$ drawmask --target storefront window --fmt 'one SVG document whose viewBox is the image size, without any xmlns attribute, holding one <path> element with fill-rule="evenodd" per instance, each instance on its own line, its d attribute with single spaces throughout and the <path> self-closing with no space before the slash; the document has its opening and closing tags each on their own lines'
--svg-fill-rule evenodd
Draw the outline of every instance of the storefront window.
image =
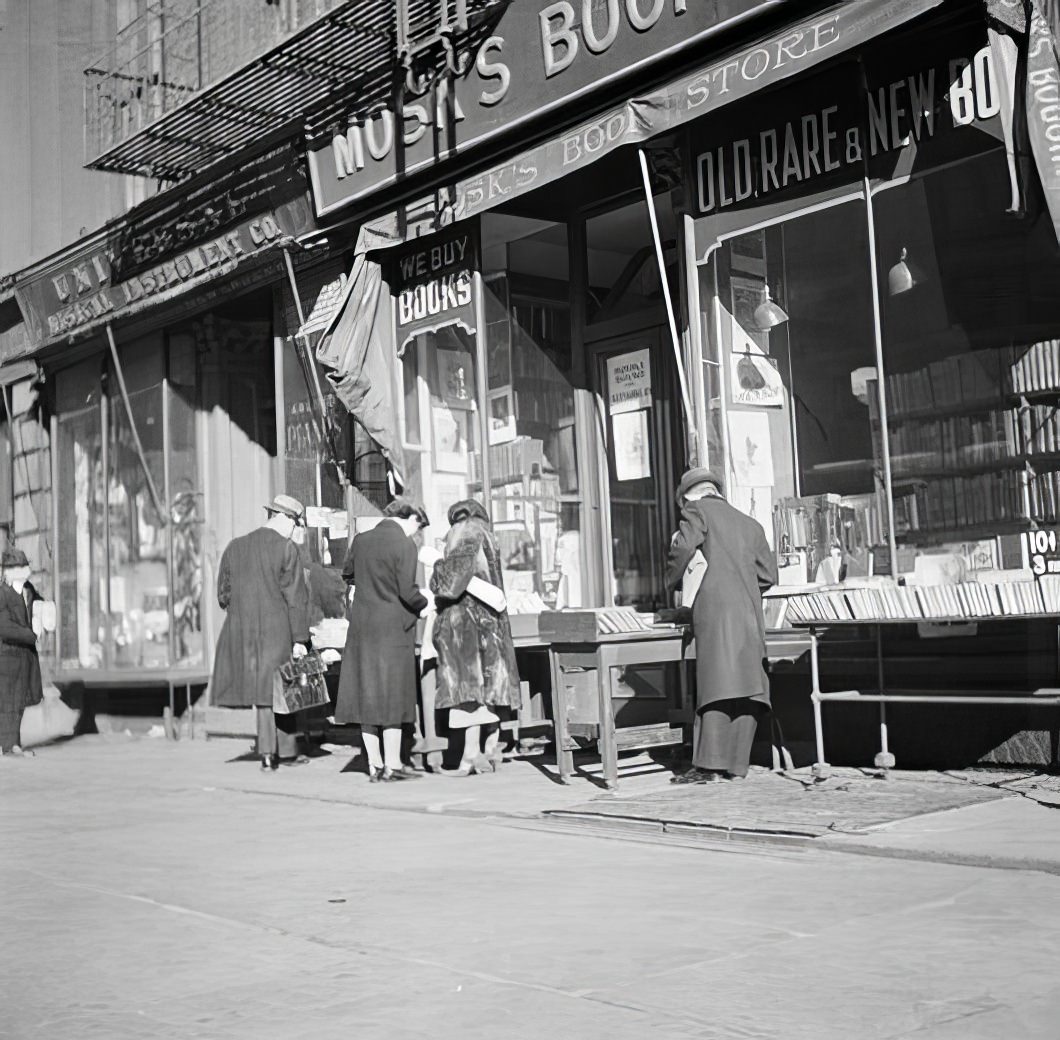
<svg viewBox="0 0 1060 1040">
<path fill-rule="evenodd" d="M 422 503 L 432 523 L 426 537 L 436 540 L 444 538 L 448 506 L 467 497 L 483 498 L 482 484 L 480 420 L 476 393 L 475 338 L 461 326 L 449 325 L 434 331 L 416 334 L 401 345 L 404 370 L 416 374 L 407 381 L 404 397 L 403 437 L 406 457 L 405 494 Z"/>
<path fill-rule="evenodd" d="M 902 569 L 916 574 L 937 571 L 948 556 L 951 569 L 994 569 L 1019 556 L 1019 532 L 1060 519 L 1060 439 L 1056 417 L 1060 388 L 1060 304 L 1053 287 L 1060 273 L 1055 238 L 1046 216 L 1020 222 L 1006 212 L 1011 188 L 1003 153 L 996 152 L 875 193 L 874 199 L 881 278 L 890 453 L 895 487 L 896 530 Z"/>
<path fill-rule="evenodd" d="M 202 570 L 203 500 L 199 487 L 194 387 L 173 383 L 169 386 L 168 423 L 168 455 L 173 587 L 173 637 L 171 643 L 174 664 L 187 667 L 203 664 L 205 660 L 202 621 L 203 574 Z M 178 375 L 172 361 L 171 344 L 171 381 Z"/>
<path fill-rule="evenodd" d="M 501 549 L 506 590 L 511 612 L 536 612 L 548 607 L 580 606 L 585 603 L 584 573 L 573 376 L 567 230 L 564 224 L 506 215 L 491 215 L 482 221 L 487 358 L 487 411 L 492 508 L 495 529 Z"/>
</svg>

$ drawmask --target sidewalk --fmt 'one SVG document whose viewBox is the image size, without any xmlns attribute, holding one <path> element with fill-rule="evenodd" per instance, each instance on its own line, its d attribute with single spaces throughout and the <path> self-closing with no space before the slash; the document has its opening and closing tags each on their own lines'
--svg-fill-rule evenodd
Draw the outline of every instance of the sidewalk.
<svg viewBox="0 0 1060 1040">
<path fill-rule="evenodd" d="M 262 773 L 247 741 L 236 739 L 170 741 L 116 734 L 86 737 L 38 749 L 36 759 L 0 761 L 0 790 L 6 798 L 42 785 L 78 790 L 132 783 L 164 794 L 192 790 L 204 793 L 224 792 L 341 804 L 384 810 L 506 820 L 534 827 L 701 845 L 774 843 L 806 849 L 1060 873 L 1060 777 L 999 770 L 975 770 L 957 774 L 895 772 L 883 780 L 867 770 L 837 769 L 828 781 L 815 785 L 806 769 L 784 776 L 755 768 L 744 782 L 716 785 L 673 786 L 670 771 L 643 755 L 622 758 L 618 792 L 604 790 L 597 760 L 579 757 L 572 783 L 561 785 L 550 756 L 509 760 L 494 774 L 456 778 L 436 774 L 397 784 L 369 784 L 356 748 L 332 746 L 305 765 Z"/>
</svg>

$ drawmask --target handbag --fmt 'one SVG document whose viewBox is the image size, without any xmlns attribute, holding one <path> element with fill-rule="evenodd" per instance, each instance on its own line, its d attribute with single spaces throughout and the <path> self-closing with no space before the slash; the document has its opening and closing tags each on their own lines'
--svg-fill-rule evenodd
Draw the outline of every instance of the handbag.
<svg viewBox="0 0 1060 1040">
<path fill-rule="evenodd" d="M 329 704 L 330 698 L 324 676 L 327 668 L 317 651 L 312 650 L 297 660 L 292 658 L 277 668 L 273 680 L 273 712 L 284 715 Z"/>
</svg>

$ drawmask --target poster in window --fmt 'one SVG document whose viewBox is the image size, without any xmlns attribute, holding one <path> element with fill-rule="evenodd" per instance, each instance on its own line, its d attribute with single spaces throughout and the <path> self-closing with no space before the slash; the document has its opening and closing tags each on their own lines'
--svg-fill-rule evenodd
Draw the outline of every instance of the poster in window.
<svg viewBox="0 0 1060 1040">
<path fill-rule="evenodd" d="M 774 549 L 774 535 L 772 513 L 773 502 L 772 495 L 773 488 L 769 486 L 757 487 L 733 486 L 730 490 L 728 498 L 731 505 L 756 521 L 763 527 L 769 547 Z"/>
<path fill-rule="evenodd" d="M 608 358 L 606 363 L 609 412 L 613 415 L 631 412 L 652 406 L 652 392 L 650 350 L 645 348 Z"/>
<path fill-rule="evenodd" d="M 648 410 L 644 409 L 634 412 L 622 412 L 612 416 L 612 424 L 615 464 L 615 475 L 618 482 L 639 480 L 651 477 L 650 449 L 648 427 Z"/>
<path fill-rule="evenodd" d="M 514 440 L 516 436 L 516 422 L 514 413 L 513 392 L 510 387 L 499 392 L 488 394 L 488 410 L 489 444 L 494 445 L 508 443 Z"/>
<path fill-rule="evenodd" d="M 435 403 L 432 408 L 432 425 L 434 436 L 434 462 L 437 469 L 444 472 L 467 474 L 468 470 L 468 414 L 465 410 L 451 408 L 445 404 Z"/>
<path fill-rule="evenodd" d="M 735 316 L 730 316 L 731 322 L 730 390 L 732 403 L 739 406 L 782 407 L 785 402 L 784 386 L 774 359 L 768 356 L 753 336 Z"/>
<path fill-rule="evenodd" d="M 768 412 L 732 411 L 729 415 L 730 447 L 736 485 L 745 488 L 773 487 L 775 482 Z"/>
<path fill-rule="evenodd" d="M 488 388 L 492 391 L 512 384 L 512 373 L 510 331 L 510 323 L 506 316 L 504 320 L 493 322 L 487 325 L 486 332 Z"/>
<path fill-rule="evenodd" d="M 469 352 L 451 350 L 438 350 L 437 357 L 439 387 L 439 395 L 450 408 L 468 410 L 474 407 L 475 384 L 473 362 Z"/>
</svg>

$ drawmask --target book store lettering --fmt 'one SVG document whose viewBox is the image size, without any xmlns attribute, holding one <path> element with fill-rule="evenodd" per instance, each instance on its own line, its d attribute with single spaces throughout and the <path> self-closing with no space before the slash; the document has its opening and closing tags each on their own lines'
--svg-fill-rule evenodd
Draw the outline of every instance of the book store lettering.
<svg viewBox="0 0 1060 1040">
<path fill-rule="evenodd" d="M 1060 541 L 1057 536 L 1056 530 L 1036 530 L 1024 533 L 1025 539 L 1032 571 L 1037 576 L 1048 574 L 1060 574 Z"/>
<path fill-rule="evenodd" d="M 400 276 L 404 286 L 398 294 L 398 324 L 404 326 L 412 323 L 446 316 L 453 312 L 472 304 L 472 275 L 470 263 L 469 238 L 465 235 L 401 257 L 399 261 Z"/>
<path fill-rule="evenodd" d="M 989 46 L 982 48 L 970 58 L 961 57 L 867 90 L 865 112 L 858 113 L 836 103 L 775 123 L 756 132 L 701 153 L 696 160 L 697 201 L 700 213 L 718 212 L 736 204 L 763 197 L 903 149 L 929 141 L 945 130 L 981 124 L 1000 115 L 1001 103 L 998 80 Z"/>
</svg>

